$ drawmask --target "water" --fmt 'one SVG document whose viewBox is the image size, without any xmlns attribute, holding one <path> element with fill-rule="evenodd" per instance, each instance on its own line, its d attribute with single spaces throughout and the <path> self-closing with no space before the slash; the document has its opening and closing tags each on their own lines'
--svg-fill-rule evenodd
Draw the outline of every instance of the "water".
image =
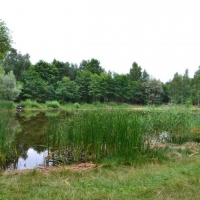
<svg viewBox="0 0 200 200">
<path fill-rule="evenodd" d="M 20 170 L 27 169 L 32 169 L 38 166 L 42 166 L 51 165 L 52 163 L 47 162 L 46 157 L 48 155 L 46 131 L 47 127 L 47 122 L 48 118 L 44 112 L 23 112 L 12 114 L 9 113 L 7 126 L 8 126 L 8 138 L 11 144 L 13 149 L 8 151 L 7 154 L 6 165 L 3 166 L 4 169 L 11 170 L 16 169 Z M 2 168 L 1 163 L 0 166 Z"/>
<path fill-rule="evenodd" d="M 17 169 L 21 170 L 26 169 L 32 169 L 39 166 L 43 166 L 47 165 L 47 162 L 45 158 L 48 154 L 48 152 L 46 151 L 39 153 L 33 149 L 31 147 L 29 150 L 28 148 L 27 154 L 27 158 L 25 159 L 21 157 L 18 160 L 18 162 Z"/>
</svg>

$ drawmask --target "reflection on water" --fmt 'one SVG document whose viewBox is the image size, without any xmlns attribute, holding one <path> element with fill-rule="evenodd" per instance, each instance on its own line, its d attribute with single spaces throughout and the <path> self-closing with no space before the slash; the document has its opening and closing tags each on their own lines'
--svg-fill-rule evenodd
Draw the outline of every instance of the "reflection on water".
<svg viewBox="0 0 200 200">
<path fill-rule="evenodd" d="M 25 169 L 32 169 L 38 166 L 42 166 L 46 165 L 45 157 L 46 157 L 48 152 L 46 151 L 39 153 L 33 149 L 31 147 L 29 150 L 28 148 L 27 154 L 27 158 L 25 159 L 21 157 L 18 160 L 18 164 L 17 168 L 20 170 Z"/>
<path fill-rule="evenodd" d="M 49 163 L 45 163 L 45 158 L 47 155 L 47 138 L 46 134 L 47 124 L 47 116 L 42 112 L 36 111 L 28 112 L 22 111 L 15 113 L 1 113 L 0 118 L 5 122 L 1 121 L 0 127 L 6 123 L 7 129 L 3 134 L 5 138 L 3 141 L 4 142 L 3 147 L 4 149 L 0 149 L 1 151 L 5 152 L 6 160 L 2 161 L 2 157 L 0 155 L 0 169 L 5 169 L 9 170 L 16 169 L 32 169 L 40 165 L 46 165 Z M 0 135 L 3 135 L 1 130 Z M 2 148 L 2 144 L 1 147 Z"/>
</svg>

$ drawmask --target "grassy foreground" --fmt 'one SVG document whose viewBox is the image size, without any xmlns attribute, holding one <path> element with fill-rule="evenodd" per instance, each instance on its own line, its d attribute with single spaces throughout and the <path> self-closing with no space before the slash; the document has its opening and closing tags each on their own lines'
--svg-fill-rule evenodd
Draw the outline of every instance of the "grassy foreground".
<svg viewBox="0 0 200 200">
<path fill-rule="evenodd" d="M 177 159 L 179 160 L 158 164 L 150 164 L 135 168 L 128 166 L 122 166 L 108 165 L 101 168 L 88 171 L 79 171 L 63 170 L 53 171 L 49 173 L 45 173 L 34 170 L 24 173 L 1 174 L 0 183 L 0 199 L 16 199 L 14 200 L 23 199 L 58 199 L 67 199 L 71 200 L 84 199 L 114 199 L 112 200 L 121 199 L 129 200 L 138 199 L 195 199 L 200 199 L 200 161 L 200 155 L 195 155 L 190 157 Z"/>
</svg>

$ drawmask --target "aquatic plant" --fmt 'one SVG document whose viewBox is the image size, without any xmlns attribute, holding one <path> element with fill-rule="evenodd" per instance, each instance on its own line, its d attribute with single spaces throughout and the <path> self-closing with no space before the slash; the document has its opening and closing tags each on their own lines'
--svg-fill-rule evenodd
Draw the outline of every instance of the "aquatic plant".
<svg viewBox="0 0 200 200">
<path fill-rule="evenodd" d="M 109 110 L 97 110 L 93 111 L 92 110 L 88 111 L 84 111 L 73 113 L 70 117 L 59 120 L 55 118 L 49 119 L 48 131 L 47 137 L 48 135 L 49 146 L 53 147 L 52 151 L 55 151 L 56 148 L 60 150 L 64 147 L 66 151 L 63 153 L 69 155 L 70 159 L 73 159 L 77 161 L 84 160 L 92 160 L 97 163 L 104 157 L 120 157 L 124 160 L 133 160 L 141 153 L 142 149 L 142 121 L 140 116 L 134 115 L 131 111 L 115 110 L 107 111 Z"/>
<path fill-rule="evenodd" d="M 57 150 L 64 153 L 60 156 L 66 161 L 82 161 L 91 160 L 94 162 L 98 163 L 105 158 L 114 158 L 119 159 L 123 162 L 133 163 L 145 158 L 145 154 L 151 157 L 150 153 L 146 154 L 153 143 L 158 142 L 170 142 L 181 143 L 190 141 L 191 137 L 189 137 L 191 133 L 191 119 L 192 121 L 191 112 L 186 108 L 169 107 L 159 110 L 154 107 L 149 107 L 144 111 L 134 111 L 119 109 L 114 109 L 108 110 L 102 109 L 77 111 L 67 116 L 61 116 L 61 119 L 55 118 L 50 118 L 48 128 L 49 142 L 50 140 L 49 146 L 53 147 L 53 151 Z M 154 150 L 153 155 L 159 155 Z M 164 148 L 161 154 L 164 155 L 165 151 Z"/>
<path fill-rule="evenodd" d="M 11 110 L 15 108 L 14 102 L 12 101 L 10 101 L 0 100 L 0 110 Z"/>
</svg>

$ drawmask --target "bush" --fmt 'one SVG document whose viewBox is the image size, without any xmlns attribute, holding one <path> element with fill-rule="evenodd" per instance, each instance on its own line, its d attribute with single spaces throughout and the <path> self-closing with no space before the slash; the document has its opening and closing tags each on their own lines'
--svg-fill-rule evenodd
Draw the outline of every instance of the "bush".
<svg viewBox="0 0 200 200">
<path fill-rule="evenodd" d="M 58 101 L 46 101 L 46 103 L 45 103 L 47 107 L 55 108 L 59 108 L 60 106 L 60 105 Z"/>
<path fill-rule="evenodd" d="M 78 109 L 79 107 L 80 109 L 80 104 L 78 103 L 74 103 L 74 107 Z"/>
<path fill-rule="evenodd" d="M 27 101 L 21 101 L 20 104 L 22 107 L 23 108 L 27 107 L 26 108 L 28 107 L 29 108 L 40 108 L 40 104 L 35 101 L 33 101 L 29 99 L 25 100 Z"/>
</svg>

